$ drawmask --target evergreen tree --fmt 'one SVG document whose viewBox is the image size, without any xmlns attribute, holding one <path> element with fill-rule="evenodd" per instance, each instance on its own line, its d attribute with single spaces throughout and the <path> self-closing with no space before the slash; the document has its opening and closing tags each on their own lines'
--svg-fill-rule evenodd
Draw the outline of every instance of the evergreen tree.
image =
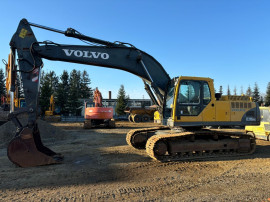
<svg viewBox="0 0 270 202">
<path fill-rule="evenodd" d="M 58 81 L 59 83 L 58 78 L 56 75 L 54 71 L 50 71 L 46 76 L 49 82 L 50 82 L 50 86 L 52 90 L 53 93 L 56 92 L 57 86 L 58 88 Z"/>
<path fill-rule="evenodd" d="M 240 91 L 241 95 L 244 95 L 243 86 L 241 86 L 241 93 Z"/>
<path fill-rule="evenodd" d="M 80 78 L 81 78 L 80 85 L 80 98 L 88 98 L 93 96 L 93 91 L 91 87 L 90 88 L 91 81 L 87 72 L 84 70 L 81 75 Z"/>
<path fill-rule="evenodd" d="M 223 92 L 223 88 L 224 87 L 220 86 L 219 91 L 219 92 L 222 96 Z"/>
<path fill-rule="evenodd" d="M 227 90 L 227 95 L 231 95 L 230 90 L 229 84 Z"/>
<path fill-rule="evenodd" d="M 3 70 L 1 67 L 0 72 L 0 98 L 2 96 L 6 96 L 6 92 L 5 79 L 5 75 Z"/>
<path fill-rule="evenodd" d="M 53 91 L 52 89 L 50 77 L 48 73 L 45 74 L 43 71 L 41 77 L 40 89 L 40 93 L 39 106 L 40 104 L 42 114 L 44 114 L 47 109 L 48 111 L 48 109 L 50 105 L 50 96 L 52 95 Z"/>
<path fill-rule="evenodd" d="M 125 113 L 124 111 L 127 106 L 129 98 L 128 95 L 127 97 L 124 89 L 124 87 L 125 86 L 121 85 L 119 90 L 118 93 L 117 97 L 116 112 L 119 115 L 124 115 Z"/>
<path fill-rule="evenodd" d="M 69 90 L 68 103 L 69 110 L 73 115 L 77 115 L 81 112 L 77 109 L 80 107 L 79 96 L 80 98 L 80 71 L 76 71 L 75 69 L 71 71 L 70 75 Z"/>
<path fill-rule="evenodd" d="M 251 97 L 252 95 L 252 91 L 250 85 L 249 86 L 246 92 L 246 96 L 247 96 Z"/>
<path fill-rule="evenodd" d="M 259 89 L 257 83 L 255 83 L 253 92 L 252 93 L 252 97 L 254 102 L 258 102 L 258 104 L 260 100 L 260 96 Z"/>
<path fill-rule="evenodd" d="M 234 95 L 237 95 L 237 89 L 235 85 L 234 90 Z"/>
<path fill-rule="evenodd" d="M 270 106 L 270 81 L 267 86 L 266 94 L 265 99 L 265 106 Z"/>
<path fill-rule="evenodd" d="M 68 112 L 68 104 L 67 99 L 69 96 L 69 75 L 67 71 L 65 69 L 60 77 L 60 79 L 57 90 L 56 91 L 56 107 L 57 105 L 60 109 L 60 113 L 63 114 L 67 114 Z"/>
<path fill-rule="evenodd" d="M 259 103 L 258 101 L 259 106 L 263 106 L 264 101 L 263 96 L 260 96 Z"/>
</svg>

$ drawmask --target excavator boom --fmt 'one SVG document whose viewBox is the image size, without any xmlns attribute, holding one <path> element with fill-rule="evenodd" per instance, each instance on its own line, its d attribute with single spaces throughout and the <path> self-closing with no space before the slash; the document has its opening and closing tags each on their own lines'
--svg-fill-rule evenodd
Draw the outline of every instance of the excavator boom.
<svg viewBox="0 0 270 202">
<path fill-rule="evenodd" d="M 60 160 L 62 160 L 62 156 L 49 149 L 42 144 L 36 120 L 39 113 L 38 104 L 38 97 L 40 78 L 40 74 L 43 63 L 41 58 L 62 61 L 113 68 L 123 70 L 139 76 L 143 81 L 148 92 L 154 103 L 158 104 L 161 115 L 163 111 L 163 106 L 165 102 L 167 90 L 171 80 L 169 76 L 159 62 L 155 60 L 152 56 L 136 48 L 130 44 L 118 42 L 114 43 L 97 39 L 83 35 L 75 30 L 70 28 L 65 31 L 58 30 L 28 22 L 26 19 L 22 19 L 19 24 L 17 30 L 10 41 L 12 61 L 16 61 L 17 55 L 18 66 L 18 70 L 16 65 L 12 63 L 12 73 L 19 71 L 21 74 L 23 86 L 25 96 L 26 108 L 10 112 L 9 117 L 17 127 L 16 137 L 10 143 L 8 149 L 8 156 L 11 161 L 20 166 L 24 167 L 56 163 Z M 92 43 L 88 46 L 68 45 L 63 45 L 50 42 L 38 42 L 30 26 L 37 27 L 62 34 L 66 36 L 80 39 Z M 20 113 L 28 113 L 28 122 L 24 127 L 17 118 Z"/>
</svg>

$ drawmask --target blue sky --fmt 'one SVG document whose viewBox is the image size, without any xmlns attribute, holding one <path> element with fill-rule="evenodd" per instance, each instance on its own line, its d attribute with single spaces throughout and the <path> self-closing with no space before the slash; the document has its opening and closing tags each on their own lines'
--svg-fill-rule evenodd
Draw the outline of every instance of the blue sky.
<svg viewBox="0 0 270 202">
<path fill-rule="evenodd" d="M 183 75 L 188 76 L 209 77 L 214 79 L 216 90 L 221 84 L 226 92 L 228 84 L 232 93 L 235 86 L 240 94 L 241 85 L 245 92 L 249 85 L 253 88 L 256 81 L 262 94 L 265 93 L 267 85 L 270 79 L 270 0 L 172 0 L 168 1 L 146 0 L 102 0 L 96 1 L 88 0 L 74 0 L 21 1 L 17 0 L 9 1 L 2 0 L 0 4 L 1 9 L 0 16 L 1 31 L 0 36 L 0 59 L 6 59 L 9 52 L 9 42 L 20 20 L 25 17 L 30 22 L 62 30 L 71 27 L 86 35 L 109 41 L 121 41 L 130 43 L 153 56 L 160 62 L 171 77 Z M 85 70 L 90 74 L 92 88 L 99 87 L 105 99 L 107 96 L 110 89 L 114 98 L 116 97 L 121 84 L 123 84 L 128 95 L 132 98 L 148 98 L 140 78 L 124 71 L 99 67 L 44 60 L 44 71 L 54 70 L 58 76 L 66 69 L 69 73 L 72 69 Z M 68 38 L 62 35 L 37 28 L 33 28 L 38 41 L 50 40 L 56 43 L 71 44 L 84 44 L 79 40 Z M 0 63 L 0 68 L 4 68 L 4 64 Z"/>
</svg>

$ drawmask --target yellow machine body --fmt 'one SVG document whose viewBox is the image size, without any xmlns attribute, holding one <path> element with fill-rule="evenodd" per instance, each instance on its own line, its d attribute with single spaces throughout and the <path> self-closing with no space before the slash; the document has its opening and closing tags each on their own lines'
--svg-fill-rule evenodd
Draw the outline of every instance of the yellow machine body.
<svg viewBox="0 0 270 202">
<path fill-rule="evenodd" d="M 49 122 L 59 122 L 61 120 L 61 116 L 60 115 L 56 115 L 55 112 L 55 106 L 54 97 L 52 94 L 50 98 L 50 103 L 49 110 L 45 111 L 45 115 L 44 120 L 48 121 Z"/>
<path fill-rule="evenodd" d="M 11 99 L 10 95 L 11 91 L 11 86 L 12 80 L 11 82 L 12 77 L 12 73 L 11 69 L 12 61 L 11 54 L 9 54 L 8 57 L 8 63 L 6 65 L 6 69 L 5 73 L 6 79 L 6 90 L 7 94 L 6 99 L 6 104 L 9 104 L 10 106 Z M 18 95 L 18 86 L 15 87 L 14 96 L 14 107 L 16 108 L 20 108 L 25 107 L 25 98 L 19 98 Z M 13 75 L 13 77 L 17 78 L 17 75 Z"/>
<path fill-rule="evenodd" d="M 49 110 L 45 111 L 45 116 L 53 116 L 54 115 L 55 107 L 54 99 L 53 95 L 51 95 L 50 100 L 50 105 Z"/>
<path fill-rule="evenodd" d="M 270 136 L 269 138 L 270 132 L 270 107 L 260 107 L 261 121 L 259 126 L 246 126 L 245 129 L 247 133 L 250 132 L 252 132 L 255 136 L 258 139 L 262 139 L 270 141 Z"/>
<path fill-rule="evenodd" d="M 174 96 L 173 103 L 171 103 L 169 107 L 172 109 L 172 117 L 168 121 L 168 125 L 173 126 L 208 126 L 229 125 L 227 126 L 236 125 L 245 125 L 245 123 L 250 121 L 255 122 L 258 115 L 256 112 L 256 104 L 247 96 L 223 96 L 217 97 L 215 92 L 213 83 L 213 79 L 200 77 L 188 77 L 180 76 L 178 79 L 177 84 L 174 90 Z M 248 112 L 251 110 L 253 112 Z"/>
<path fill-rule="evenodd" d="M 160 114 L 158 111 L 155 111 L 154 114 L 154 123 L 161 123 Z"/>
<path fill-rule="evenodd" d="M 6 65 L 6 72 L 5 70 L 6 76 L 5 74 L 6 78 L 6 88 L 7 94 L 6 101 L 9 105 L 10 101 L 10 97 L 11 81 L 11 54 L 9 54 L 8 57 L 8 63 Z M 14 96 L 16 99 L 16 91 L 14 92 L 15 96 Z M 16 106 L 16 101 L 15 104 Z"/>
</svg>

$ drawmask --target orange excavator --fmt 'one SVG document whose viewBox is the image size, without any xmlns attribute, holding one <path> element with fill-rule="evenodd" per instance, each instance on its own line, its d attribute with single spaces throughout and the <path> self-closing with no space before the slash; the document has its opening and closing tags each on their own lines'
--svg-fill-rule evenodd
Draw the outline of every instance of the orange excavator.
<svg viewBox="0 0 270 202">
<path fill-rule="evenodd" d="M 111 128 L 114 128 L 115 126 L 115 122 L 113 118 L 113 108 L 109 107 L 103 107 L 102 100 L 102 95 L 100 91 L 99 91 L 97 87 L 94 92 L 94 108 L 93 105 L 92 107 L 90 102 L 85 102 L 85 113 L 84 118 L 85 116 L 84 127 L 85 129 L 89 129 L 98 126 L 103 126 Z"/>
<path fill-rule="evenodd" d="M 24 167 L 52 164 L 61 162 L 62 156 L 44 146 L 41 140 L 36 117 L 39 115 L 38 99 L 40 71 L 43 65 L 42 58 L 53 60 L 92 65 L 123 70 L 140 77 L 143 81 L 147 92 L 155 105 L 158 105 L 158 110 L 163 126 L 149 127 L 129 131 L 126 137 L 127 143 L 135 149 L 145 149 L 148 155 L 152 158 L 159 161 L 176 161 L 213 158 L 228 156 L 238 156 L 252 154 L 255 150 L 256 143 L 253 135 L 242 133 L 205 129 L 205 126 L 237 126 L 260 125 L 260 113 L 258 104 L 240 96 L 223 96 L 215 91 L 213 78 L 181 76 L 171 78 L 160 63 L 152 56 L 129 43 L 105 41 L 84 35 L 71 28 L 63 31 L 28 22 L 26 19 L 22 19 L 19 24 L 17 30 L 10 41 L 12 61 L 18 61 L 18 67 L 13 63 L 12 68 L 13 72 L 21 71 L 22 80 L 26 103 L 26 108 L 10 112 L 9 117 L 17 127 L 16 135 L 9 143 L 7 154 L 10 160 L 17 165 Z M 84 41 L 89 45 L 67 45 L 54 43 L 50 41 L 38 42 L 30 26 L 41 28 L 58 33 Z M 17 117 L 21 113 L 28 113 L 28 121 L 26 125 L 22 125 Z"/>
</svg>

